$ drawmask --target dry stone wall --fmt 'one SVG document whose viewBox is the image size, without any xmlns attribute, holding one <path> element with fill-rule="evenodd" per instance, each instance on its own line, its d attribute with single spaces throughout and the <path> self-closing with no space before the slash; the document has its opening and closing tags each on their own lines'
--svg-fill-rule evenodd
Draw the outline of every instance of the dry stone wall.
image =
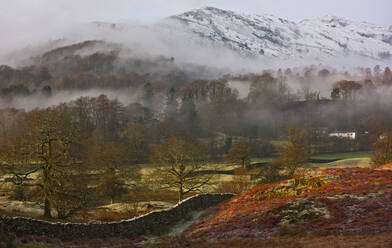
<svg viewBox="0 0 392 248">
<path fill-rule="evenodd" d="M 160 233 L 164 229 L 177 223 L 192 212 L 198 210 L 203 210 L 227 200 L 234 196 L 233 194 L 200 194 L 189 198 L 168 209 L 159 211 L 155 211 L 142 216 L 131 219 L 118 222 L 98 223 L 62 223 L 42 221 L 29 218 L 0 216 L 0 229 L 3 228 L 5 232 L 12 233 L 17 236 L 22 236 L 29 235 L 50 237 L 64 240 L 85 239 L 117 237 L 128 238 L 134 238 L 141 235 L 156 234 Z"/>
</svg>

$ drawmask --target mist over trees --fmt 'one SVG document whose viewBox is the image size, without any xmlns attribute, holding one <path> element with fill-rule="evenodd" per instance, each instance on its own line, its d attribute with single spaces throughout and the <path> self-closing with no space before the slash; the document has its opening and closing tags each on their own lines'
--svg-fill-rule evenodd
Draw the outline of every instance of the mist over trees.
<svg viewBox="0 0 392 248">
<path fill-rule="evenodd" d="M 153 162 L 159 185 L 177 189 L 178 201 L 192 193 L 201 191 L 211 180 L 205 162 L 226 161 L 241 164 L 246 167 L 252 157 L 280 157 L 273 166 L 266 167 L 259 177 L 259 182 L 269 182 L 283 178 L 276 168 L 285 168 L 291 177 L 308 162 L 311 154 L 335 152 L 364 151 L 375 149 L 373 161 L 379 165 L 391 159 L 387 133 L 392 123 L 390 112 L 392 105 L 392 73 L 388 67 L 358 68 L 349 70 L 319 66 L 260 71 L 259 73 L 230 74 L 212 73 L 213 69 L 190 65 L 177 64 L 174 58 L 151 58 L 147 59 L 123 58 L 115 48 L 109 46 L 107 51 L 83 56 L 79 50 L 90 43 L 86 43 L 52 51 L 38 58 L 32 58 L 33 64 L 23 67 L 0 66 L 0 140 L 1 169 L 12 175 L 11 181 L 16 185 L 38 189 L 35 200 L 45 204 L 45 216 L 50 217 L 54 208 L 60 218 L 65 218 L 87 205 L 94 196 L 99 196 L 101 201 L 115 202 L 123 196 L 149 186 L 143 181 L 138 165 Z M 328 135 L 334 131 L 356 131 L 356 140 L 344 139 Z M 238 180 L 238 192 L 251 186 Z M 301 127 L 287 131 L 290 126 Z"/>
<path fill-rule="evenodd" d="M 392 74 L 390 68 L 378 66 L 371 68 L 356 68 L 349 70 L 319 66 L 273 70 L 265 70 L 258 73 L 236 74 L 223 74 L 211 68 L 176 63 L 175 58 L 155 57 L 133 57 L 131 51 L 124 57 L 124 49 L 115 44 L 110 44 L 100 41 L 86 41 L 86 42 L 56 49 L 31 59 L 28 66 L 14 68 L 4 65 L 0 67 L 1 105 L 5 107 L 13 107 L 30 110 L 36 107 L 48 107 L 64 102 L 71 102 L 75 107 L 82 126 L 91 132 L 98 128 L 106 140 L 118 136 L 129 123 L 148 125 L 154 130 L 154 125 L 167 125 L 175 127 L 166 130 L 179 135 L 184 134 L 196 137 L 212 137 L 219 133 L 232 136 L 276 138 L 290 124 L 294 123 L 314 129 L 323 128 L 330 130 L 356 130 L 367 131 L 372 124 L 369 118 L 388 119 L 385 114 L 390 104 Z M 135 151 L 139 149 L 146 150 L 140 142 L 134 140 Z"/>
<path fill-rule="evenodd" d="M 16 106 L 29 110 L 35 107 L 43 107 L 59 104 L 62 100 L 74 108 L 81 127 L 86 130 L 85 137 L 101 135 L 103 140 L 112 140 L 120 137 L 127 138 L 128 145 L 132 145 L 136 160 L 147 159 L 148 153 L 147 140 L 161 141 L 173 135 L 186 135 L 203 138 L 213 138 L 222 135 L 271 139 L 277 138 L 289 124 L 296 124 L 316 131 L 320 129 L 330 130 L 357 130 L 363 133 L 373 130 L 374 119 L 379 119 L 382 125 L 388 125 L 390 119 L 387 114 L 390 102 L 392 79 L 389 67 L 357 68 L 349 71 L 315 66 L 264 71 L 239 75 L 215 75 L 214 79 L 193 80 L 198 71 L 195 67 L 186 67 L 176 64 L 175 59 L 156 58 L 152 59 L 141 59 L 133 64 L 118 55 L 119 51 L 114 47 L 108 46 L 108 51 L 84 56 L 79 55 L 80 49 L 88 49 L 91 44 L 100 43 L 92 41 L 55 50 L 33 59 L 36 63 L 27 67 L 13 68 L 6 66 L 0 67 L 1 103 L 4 107 Z M 136 133 L 143 133 L 144 137 L 137 137 Z M 357 149 L 362 144 L 355 144 Z M 157 126 L 168 127 L 163 129 Z"/>
</svg>

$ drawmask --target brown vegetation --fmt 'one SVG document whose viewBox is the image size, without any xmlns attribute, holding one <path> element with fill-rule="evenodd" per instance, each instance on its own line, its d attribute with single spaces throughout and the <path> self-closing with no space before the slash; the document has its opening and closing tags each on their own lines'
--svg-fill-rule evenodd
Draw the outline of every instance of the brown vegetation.
<svg viewBox="0 0 392 248">
<path fill-rule="evenodd" d="M 153 248 L 180 248 L 185 247 L 196 248 L 224 248 L 226 247 L 239 248 L 309 248 L 338 247 L 353 248 L 359 247 L 368 248 L 375 248 L 392 247 L 392 236 L 391 232 L 386 234 L 362 235 L 332 235 L 320 237 L 318 236 L 294 237 L 274 237 L 268 240 L 258 239 L 247 239 L 212 241 L 193 241 L 182 237 L 165 240 L 162 244 L 146 246 Z"/>
<path fill-rule="evenodd" d="M 353 169 L 331 169 L 319 170 L 312 176 L 285 181 L 272 184 L 259 185 L 234 198 L 207 211 L 199 220 L 183 233 L 193 239 L 205 239 L 209 240 L 235 238 L 247 239 L 252 238 L 268 238 L 273 236 L 286 234 L 299 236 L 308 235 L 355 234 L 373 234 L 383 232 L 392 232 L 390 224 L 392 220 L 390 214 L 392 203 L 391 191 L 392 187 L 392 173 L 388 171 L 381 171 L 369 169 L 351 168 Z M 301 199 L 318 203 L 325 207 L 326 211 L 323 217 L 311 218 L 291 224 L 281 224 L 283 213 L 293 201 Z M 312 216 L 313 211 L 319 211 L 312 208 L 300 209 L 298 214 L 305 214 Z M 276 193 L 271 194 L 266 192 Z"/>
</svg>

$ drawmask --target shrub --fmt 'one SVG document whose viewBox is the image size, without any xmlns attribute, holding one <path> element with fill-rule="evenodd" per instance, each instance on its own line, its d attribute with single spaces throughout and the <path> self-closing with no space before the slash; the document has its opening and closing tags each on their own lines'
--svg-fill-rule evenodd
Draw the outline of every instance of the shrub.
<svg viewBox="0 0 392 248">
<path fill-rule="evenodd" d="M 240 194 L 245 191 L 254 186 L 255 186 L 255 183 L 250 180 L 248 176 L 235 175 L 231 181 L 227 181 L 219 183 L 218 186 L 217 191 L 220 193 L 229 193 Z"/>
<path fill-rule="evenodd" d="M 255 176 L 260 184 L 266 184 L 275 182 L 283 180 L 287 178 L 286 176 L 282 175 L 281 170 L 282 172 L 282 168 L 280 166 L 272 164 L 267 164 L 269 165 L 264 166 L 261 168 L 259 173 Z"/>
</svg>

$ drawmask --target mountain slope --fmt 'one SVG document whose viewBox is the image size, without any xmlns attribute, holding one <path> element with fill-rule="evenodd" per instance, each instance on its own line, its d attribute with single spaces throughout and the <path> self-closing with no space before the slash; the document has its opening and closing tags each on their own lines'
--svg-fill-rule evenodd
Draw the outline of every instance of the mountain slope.
<svg viewBox="0 0 392 248">
<path fill-rule="evenodd" d="M 119 44 L 131 50 L 133 57 L 155 56 L 160 55 L 168 57 L 173 57 L 178 61 L 218 67 L 252 71 L 260 69 L 262 65 L 266 68 L 277 66 L 284 67 L 322 63 L 334 66 L 338 63 L 347 66 L 359 66 L 390 65 L 392 61 L 392 26 L 388 28 L 362 22 L 357 22 L 334 16 L 326 16 L 299 22 L 294 22 L 270 15 L 258 15 L 244 14 L 212 7 L 205 7 L 169 17 L 154 23 L 144 23 L 129 21 L 116 23 L 94 22 L 74 27 L 71 33 L 66 33 L 53 42 L 41 46 L 33 51 L 20 51 L 13 54 L 9 54 L 4 58 L 0 57 L 0 61 L 11 61 L 15 60 L 14 64 L 18 64 L 20 57 L 36 56 L 57 47 L 79 43 L 91 40 L 103 40 L 109 43 Z"/>
<path fill-rule="evenodd" d="M 321 60 L 333 57 L 352 55 L 364 56 L 376 60 L 390 60 L 392 53 L 392 28 L 379 27 L 375 25 L 363 22 L 359 23 L 332 16 L 327 16 L 310 20 L 305 20 L 297 23 L 269 15 L 254 15 L 242 14 L 210 7 L 195 10 L 171 17 L 165 20 L 168 25 L 177 25 L 185 32 L 194 34 L 201 38 L 232 49 L 244 55 L 275 57 L 283 58 L 313 58 Z"/>
<path fill-rule="evenodd" d="M 316 171 L 310 175 L 280 182 L 273 184 L 259 185 L 207 211 L 191 226 L 183 234 L 193 239 L 213 240 L 218 239 L 229 239 L 270 238 L 274 236 L 300 236 L 311 235 L 320 236 L 342 234 L 370 235 L 380 233 L 392 233 L 392 216 L 388 213 L 392 212 L 392 171 L 357 168 L 335 169 L 330 168 Z"/>
</svg>

